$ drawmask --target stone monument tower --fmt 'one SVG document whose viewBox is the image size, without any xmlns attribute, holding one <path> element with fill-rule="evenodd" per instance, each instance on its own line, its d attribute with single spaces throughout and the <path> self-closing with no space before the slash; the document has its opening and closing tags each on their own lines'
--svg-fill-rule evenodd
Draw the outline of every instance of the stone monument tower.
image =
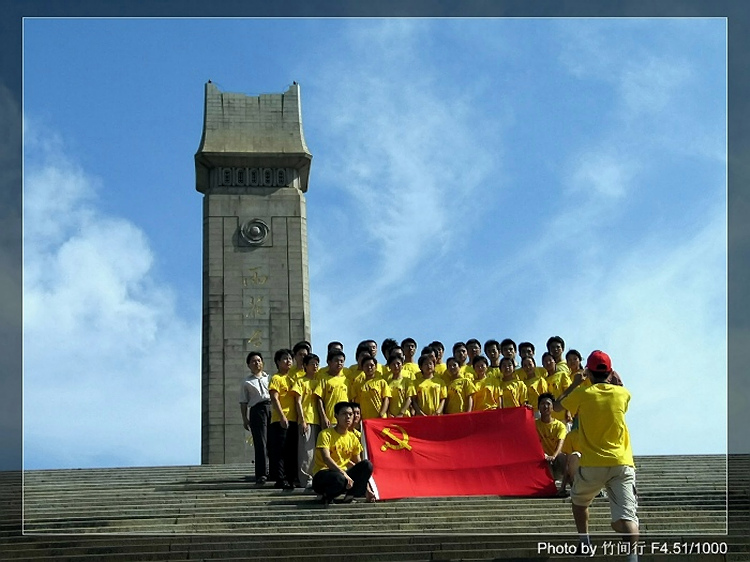
<svg viewBox="0 0 750 562">
<path fill-rule="evenodd" d="M 305 196 L 312 157 L 305 143 L 302 127 L 299 85 L 295 83 L 285 93 L 254 96 L 222 92 L 210 82 L 205 85 L 205 106 L 202 139 L 195 157 L 196 189 L 203 194 L 203 309 L 202 342 L 202 432 L 201 463 L 206 464 L 241 462 L 245 457 L 244 435 L 238 401 L 240 384 L 248 372 L 245 362 L 247 352 L 254 350 L 262 352 L 267 371 L 274 373 L 273 351 L 310 338 L 310 320 Z"/>
</svg>

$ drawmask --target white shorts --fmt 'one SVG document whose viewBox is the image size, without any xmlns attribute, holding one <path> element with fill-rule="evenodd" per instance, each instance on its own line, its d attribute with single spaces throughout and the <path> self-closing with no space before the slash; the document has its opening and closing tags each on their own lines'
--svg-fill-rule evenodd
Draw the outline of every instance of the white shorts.
<svg viewBox="0 0 750 562">
<path fill-rule="evenodd" d="M 635 482 L 635 467 L 621 465 L 608 467 L 579 467 L 571 489 L 571 499 L 573 504 L 580 506 L 588 506 L 602 488 L 606 488 L 609 500 L 612 521 L 629 520 L 638 523 L 637 510 L 637 492 Z"/>
</svg>

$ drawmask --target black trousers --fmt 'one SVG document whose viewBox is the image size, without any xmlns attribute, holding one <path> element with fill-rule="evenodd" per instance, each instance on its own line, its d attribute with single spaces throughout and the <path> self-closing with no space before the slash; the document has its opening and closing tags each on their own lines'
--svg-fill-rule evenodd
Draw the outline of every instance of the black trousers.
<svg viewBox="0 0 750 562">
<path fill-rule="evenodd" d="M 289 422 L 288 428 L 282 428 L 280 421 L 269 424 L 268 435 L 269 475 L 269 479 L 276 482 L 285 481 L 292 483 L 297 479 L 298 466 L 297 463 L 297 445 L 298 427 L 296 422 Z"/>
<path fill-rule="evenodd" d="M 270 480 L 278 482 L 284 480 L 284 473 L 283 452 L 284 444 L 287 432 L 287 429 L 281 427 L 280 422 L 274 422 L 269 425 L 268 432 L 269 477 Z"/>
<path fill-rule="evenodd" d="M 289 483 L 300 484 L 298 476 L 298 445 L 299 431 L 297 422 L 289 421 L 284 443 L 283 454 L 284 480 Z"/>
<path fill-rule="evenodd" d="M 268 477 L 268 427 L 270 422 L 271 412 L 270 402 L 262 402 L 250 408 L 248 418 L 254 446 L 255 456 L 255 474 L 256 480 L 262 477 Z"/>
<path fill-rule="evenodd" d="M 373 470 L 373 464 L 368 460 L 363 460 L 348 469 L 346 472 L 353 481 L 353 485 L 351 489 L 347 490 L 345 477 L 338 471 L 327 469 L 320 470 L 313 476 L 313 489 L 316 493 L 321 494 L 328 499 L 333 499 L 341 494 L 346 493 L 356 497 L 364 497 L 366 494 L 368 481 L 372 474 Z"/>
</svg>

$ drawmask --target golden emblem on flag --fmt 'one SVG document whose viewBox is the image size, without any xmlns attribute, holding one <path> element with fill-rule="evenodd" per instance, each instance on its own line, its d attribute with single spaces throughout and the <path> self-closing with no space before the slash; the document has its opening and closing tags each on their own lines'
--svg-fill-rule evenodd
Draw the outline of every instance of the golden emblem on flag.
<svg viewBox="0 0 750 562">
<path fill-rule="evenodd" d="M 412 451 L 412 447 L 408 444 L 409 437 L 406 431 L 400 426 L 396 424 L 392 424 L 391 426 L 383 428 L 380 433 L 387 438 L 383 445 L 382 445 L 380 450 L 384 452 L 389 449 L 396 450 L 406 449 Z M 398 430 L 402 436 L 401 438 L 397 437 L 391 430 L 391 428 Z M 393 440 L 391 442 L 387 439 Z"/>
</svg>

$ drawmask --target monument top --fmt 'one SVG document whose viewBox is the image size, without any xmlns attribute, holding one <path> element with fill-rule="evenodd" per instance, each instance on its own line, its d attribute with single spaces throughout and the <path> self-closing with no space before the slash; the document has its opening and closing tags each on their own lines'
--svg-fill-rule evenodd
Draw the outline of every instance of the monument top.
<svg viewBox="0 0 750 562">
<path fill-rule="evenodd" d="M 235 93 L 221 92 L 212 82 L 205 84 L 204 122 L 200 146 L 195 156 L 196 176 L 196 189 L 204 194 L 209 186 L 209 171 L 213 168 L 225 166 L 254 166 L 295 168 L 298 172 L 301 190 L 306 193 L 312 156 L 305 143 L 301 118 L 300 86 L 295 83 L 285 92 L 280 94 L 263 94 L 256 96 Z"/>
</svg>

